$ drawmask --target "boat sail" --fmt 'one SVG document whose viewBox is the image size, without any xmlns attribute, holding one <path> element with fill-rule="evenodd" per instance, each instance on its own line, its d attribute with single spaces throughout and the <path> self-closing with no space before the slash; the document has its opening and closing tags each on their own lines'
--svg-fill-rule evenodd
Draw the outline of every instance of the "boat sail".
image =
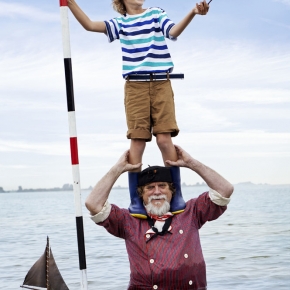
<svg viewBox="0 0 290 290">
<path fill-rule="evenodd" d="M 43 254 L 30 269 L 27 274 L 22 285 L 20 287 L 28 289 L 37 290 L 43 289 L 52 290 L 69 290 L 69 289 L 63 279 L 56 264 L 51 250 L 49 246 L 49 239 L 47 236 L 47 242 L 45 250 Z"/>
</svg>

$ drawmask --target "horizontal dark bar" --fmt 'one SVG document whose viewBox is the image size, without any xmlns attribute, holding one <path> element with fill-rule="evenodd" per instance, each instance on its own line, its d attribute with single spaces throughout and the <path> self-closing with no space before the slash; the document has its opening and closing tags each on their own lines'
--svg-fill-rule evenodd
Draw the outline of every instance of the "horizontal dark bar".
<svg viewBox="0 0 290 290">
<path fill-rule="evenodd" d="M 132 80 L 146 80 L 150 81 L 151 79 L 154 80 L 163 80 L 168 78 L 166 73 L 164 74 L 155 74 L 149 75 L 151 74 L 146 75 L 142 74 L 143 75 L 133 74 L 129 75 L 128 74 L 127 79 Z M 180 73 L 182 74 L 169 74 L 169 79 L 184 79 L 184 74 Z"/>
</svg>

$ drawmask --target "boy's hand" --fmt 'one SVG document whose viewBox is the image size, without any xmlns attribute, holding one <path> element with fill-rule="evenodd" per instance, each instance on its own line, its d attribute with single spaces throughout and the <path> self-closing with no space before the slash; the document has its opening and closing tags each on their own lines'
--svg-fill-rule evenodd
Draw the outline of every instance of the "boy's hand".
<svg viewBox="0 0 290 290">
<path fill-rule="evenodd" d="M 74 4 L 75 2 L 75 0 L 67 0 L 68 4 L 68 6 Z"/>
<path fill-rule="evenodd" d="M 194 9 L 195 14 L 204 15 L 206 15 L 209 10 L 209 6 L 205 0 L 202 2 L 200 2 L 200 4 L 197 3 L 195 8 Z"/>
</svg>

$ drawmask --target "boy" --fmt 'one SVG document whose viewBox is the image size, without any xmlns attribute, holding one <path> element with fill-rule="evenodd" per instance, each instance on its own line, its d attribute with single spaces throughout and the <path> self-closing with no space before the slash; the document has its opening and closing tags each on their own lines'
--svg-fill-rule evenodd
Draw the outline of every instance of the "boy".
<svg viewBox="0 0 290 290">
<path fill-rule="evenodd" d="M 68 5 L 71 11 L 79 22 L 86 30 L 96 32 L 103 33 L 107 35 L 109 42 L 120 39 L 123 57 L 123 77 L 127 80 L 125 84 L 125 106 L 127 123 L 128 129 L 126 138 L 131 139 L 129 163 L 134 164 L 141 163 L 146 142 L 151 141 L 152 135 L 151 129 L 152 129 L 165 164 L 165 160 L 177 160 L 177 154 L 171 138 L 178 135 L 179 130 L 176 123 L 173 93 L 169 78 L 169 74 L 173 69 L 173 64 L 164 37 L 174 40 L 179 36 L 191 21 L 196 14 L 206 15 L 209 9 L 208 4 L 204 1 L 197 4 L 184 19 L 175 25 L 167 16 L 165 11 L 156 7 L 145 9 L 143 7 L 144 0 L 112 0 L 113 8 L 122 15 L 109 21 L 99 21 L 93 22 L 87 16 L 79 7 L 74 0 L 68 0 Z M 138 75 L 148 77 L 150 81 L 133 81 L 130 77 Z M 159 73 L 164 80 L 154 80 L 154 77 Z M 140 167 L 137 171 L 141 171 Z"/>
</svg>

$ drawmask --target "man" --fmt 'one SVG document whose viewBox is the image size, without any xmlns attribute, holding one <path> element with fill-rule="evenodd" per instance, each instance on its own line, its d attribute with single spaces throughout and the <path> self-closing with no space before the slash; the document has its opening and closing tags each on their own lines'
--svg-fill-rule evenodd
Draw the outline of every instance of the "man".
<svg viewBox="0 0 290 290">
<path fill-rule="evenodd" d="M 108 232 L 117 237 L 125 239 L 131 270 L 129 290 L 144 289 L 181 290 L 185 289 L 206 290 L 206 271 L 198 231 L 205 222 L 216 219 L 225 211 L 234 187 L 216 172 L 193 158 L 180 147 L 176 146 L 178 158 L 176 162 L 167 160 L 167 165 L 189 168 L 202 177 L 209 187 L 209 191 L 202 194 L 198 197 L 187 201 L 186 207 L 182 213 L 173 216 L 169 210 L 174 190 L 171 181 L 169 167 L 150 167 L 139 173 L 138 188 L 148 215 L 147 219 L 139 219 L 132 217 L 127 209 L 121 209 L 107 201 L 110 191 L 119 176 L 124 172 L 139 168 L 141 164 L 132 165 L 128 163 L 129 151 L 125 152 L 119 160 L 111 169 L 97 184 L 87 199 L 86 205 L 92 216 L 92 220 L 105 228 Z"/>
</svg>

